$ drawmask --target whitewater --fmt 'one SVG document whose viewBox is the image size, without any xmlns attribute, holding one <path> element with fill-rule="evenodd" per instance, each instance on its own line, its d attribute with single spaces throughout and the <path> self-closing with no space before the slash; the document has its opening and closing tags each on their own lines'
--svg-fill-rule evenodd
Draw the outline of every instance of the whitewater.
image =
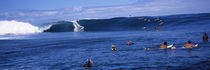
<svg viewBox="0 0 210 70">
<path fill-rule="evenodd" d="M 41 27 L 35 26 L 27 22 L 23 22 L 12 20 L 10 21 L 6 20 L 2 20 L 4 21 L 0 21 L 0 35 L 15 34 L 26 34 L 39 33 L 43 32 L 43 31 L 48 29 L 53 25 L 55 24 L 52 24 Z M 74 32 L 79 32 L 84 31 L 84 27 L 79 25 L 76 20 L 74 21 L 69 21 L 67 22 L 72 22 L 75 28 L 74 27 Z"/>
<path fill-rule="evenodd" d="M 25 22 L 19 22 L 14 20 L 10 21 L 5 21 L 7 20 L 3 21 L 0 21 L 0 35 L 11 34 L 24 34 L 33 33 L 42 32 L 42 31 L 38 29 L 40 28 L 32 25 L 32 24 Z"/>
</svg>

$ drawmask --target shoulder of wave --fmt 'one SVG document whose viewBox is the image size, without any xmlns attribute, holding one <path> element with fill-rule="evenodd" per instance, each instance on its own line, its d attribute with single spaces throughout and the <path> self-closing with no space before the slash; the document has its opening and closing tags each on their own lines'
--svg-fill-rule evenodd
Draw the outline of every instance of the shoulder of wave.
<svg viewBox="0 0 210 70">
<path fill-rule="evenodd" d="M 136 17 L 112 17 L 112 18 L 83 18 L 83 19 L 80 19 L 80 20 L 110 20 L 110 19 L 127 19 L 127 18 L 138 18 L 137 16 Z M 79 21 L 79 20 L 78 20 Z"/>
<path fill-rule="evenodd" d="M 203 16 L 201 15 L 205 16 L 209 16 L 210 14 L 210 13 L 191 13 L 187 14 L 178 14 L 166 15 L 158 16 L 161 17 L 168 17 L 181 16 L 187 16 L 185 17 L 189 16 L 187 17 L 192 16 Z"/>
<path fill-rule="evenodd" d="M 102 18 L 83 18 L 79 20 L 93 20 L 100 19 L 104 19 Z"/>
</svg>

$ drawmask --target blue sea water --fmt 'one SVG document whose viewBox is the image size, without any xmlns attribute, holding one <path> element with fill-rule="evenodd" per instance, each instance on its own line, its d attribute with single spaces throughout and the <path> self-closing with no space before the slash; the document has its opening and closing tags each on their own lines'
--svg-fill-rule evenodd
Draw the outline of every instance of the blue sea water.
<svg viewBox="0 0 210 70">
<path fill-rule="evenodd" d="M 155 20 L 157 16 L 150 17 L 146 16 L 147 20 L 141 19 L 142 17 L 127 17 L 107 19 L 78 20 L 78 23 L 85 28 L 83 32 L 73 32 L 74 27 L 71 22 L 63 21 L 59 21 L 54 24 L 48 29 L 43 32 L 39 33 L 25 34 L 12 34 L 2 35 L 0 41 L 0 70 L 84 70 L 88 69 L 93 70 L 209 70 L 210 60 L 210 42 L 201 41 L 205 31 L 209 36 L 210 32 L 210 17 L 208 13 L 202 14 L 193 14 L 183 15 L 163 16 L 158 18 L 162 20 Z M 165 40 L 169 44 L 173 44 L 177 48 L 176 50 L 166 49 L 159 49 L 159 47 Z M 181 47 L 187 43 L 188 40 L 192 40 L 192 44 L 199 44 L 199 48 L 185 49 Z M 90 68 L 82 67 L 88 57 L 92 59 L 94 63 L 94 66 Z M 112 44 L 116 45 L 117 50 L 112 52 L 111 48 Z M 128 41 L 133 41 L 135 45 L 126 45 Z M 144 50 L 144 48 L 152 48 L 149 50 Z M 154 31 L 158 27 L 159 32 Z M 163 25 L 159 25 L 162 21 L 164 22 Z M 150 19 L 149 23 L 148 19 Z"/>
</svg>

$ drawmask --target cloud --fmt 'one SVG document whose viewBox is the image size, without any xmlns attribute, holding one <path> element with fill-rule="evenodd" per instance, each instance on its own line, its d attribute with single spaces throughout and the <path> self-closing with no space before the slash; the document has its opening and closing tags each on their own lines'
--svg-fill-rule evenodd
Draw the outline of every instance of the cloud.
<svg viewBox="0 0 210 70">
<path fill-rule="evenodd" d="M 71 8 L 72 10 L 77 12 L 82 11 L 83 8 L 81 7 L 76 6 L 78 7 L 73 7 Z"/>
<path fill-rule="evenodd" d="M 45 11 L 47 12 L 43 12 L 40 14 L 45 15 L 56 15 L 58 13 L 55 11 Z"/>
<path fill-rule="evenodd" d="M 139 0 L 138 2 L 133 4 L 127 5 L 113 6 L 103 7 L 89 8 L 85 9 L 81 14 L 80 12 L 81 16 L 82 16 L 86 14 L 90 14 L 92 15 L 88 17 L 93 17 L 93 16 L 98 17 L 100 16 L 97 16 L 99 13 L 101 18 L 101 16 L 106 17 L 125 16 L 131 15 L 140 16 L 152 16 L 169 15 L 177 14 L 198 13 L 203 13 L 210 12 L 210 8 L 208 7 L 208 3 L 210 3 L 210 1 L 206 0 L 201 1 L 195 0 L 149 0 L 145 2 L 145 0 Z M 93 15 L 96 14 L 98 14 L 97 15 Z"/>
<path fill-rule="evenodd" d="M 21 12 L 17 14 L 20 16 L 25 16 L 25 14 Z"/>
<path fill-rule="evenodd" d="M 169 15 L 178 14 L 203 13 L 210 12 L 210 7 L 208 7 L 208 5 L 210 2 L 210 1 L 206 0 L 201 0 L 203 1 L 197 0 L 146 0 L 148 1 L 142 0 L 140 0 L 135 3 L 127 5 L 108 6 L 92 7 L 81 7 L 77 6 L 70 8 L 61 9 L 49 10 L 40 10 L 26 11 L 8 12 L 1 12 L 0 15 L 1 18 L 6 18 L 24 20 L 29 20 L 28 22 L 38 21 L 41 20 L 43 21 L 51 19 L 56 20 L 54 19 L 60 20 L 69 19 L 73 20 L 73 19 L 92 18 L 103 18 L 120 17 L 124 17 L 129 15 L 138 16 L 150 16 Z"/>
</svg>

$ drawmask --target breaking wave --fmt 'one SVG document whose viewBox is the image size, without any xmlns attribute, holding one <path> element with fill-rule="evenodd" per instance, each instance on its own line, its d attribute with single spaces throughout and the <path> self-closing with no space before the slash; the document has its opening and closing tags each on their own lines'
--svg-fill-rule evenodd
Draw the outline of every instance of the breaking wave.
<svg viewBox="0 0 210 70">
<path fill-rule="evenodd" d="M 202 13 L 200 14 L 188 14 L 180 15 L 162 16 L 151 16 L 133 17 L 119 17 L 107 19 L 84 19 L 77 21 L 59 21 L 54 24 L 48 29 L 44 30 L 44 32 L 71 32 L 76 31 L 74 32 L 83 31 L 89 32 L 96 31 L 122 31 L 141 30 L 154 31 L 155 29 L 164 30 L 201 30 L 205 30 L 209 28 L 210 24 L 209 25 L 210 19 L 210 13 Z"/>
<path fill-rule="evenodd" d="M 35 26 L 29 23 L 25 22 L 21 22 L 13 20 L 9 21 L 7 20 L 3 20 L 5 21 L 0 21 L 0 35 L 15 34 L 26 34 L 37 33 L 49 31 L 49 33 L 52 29 L 53 31 L 54 26 L 56 26 L 55 28 L 59 27 L 60 24 L 52 24 L 41 27 Z M 73 28 L 74 33 L 75 32 L 80 32 L 84 31 L 84 27 L 79 25 L 76 20 L 74 21 L 66 21 L 64 22 L 68 22 L 73 24 L 68 24 L 66 27 L 73 26 L 72 28 L 71 27 L 69 28 L 70 30 L 71 28 L 71 32 Z M 61 27 L 62 29 L 66 29 L 68 30 L 68 28 L 64 28 L 62 25 Z M 62 30 L 61 32 L 63 32 Z"/>
<path fill-rule="evenodd" d="M 11 34 L 23 34 L 34 33 L 43 32 L 38 28 L 40 27 L 38 27 L 26 22 L 19 22 L 14 20 L 10 21 L 4 20 L 6 21 L 0 21 L 0 35 Z"/>
<path fill-rule="evenodd" d="M 69 20 L 54 22 L 53 24 L 45 25 L 42 27 L 35 26 L 29 23 L 25 22 L 19 22 L 14 20 L 10 21 L 6 20 L 2 21 L 0 21 L 0 35 L 11 34 L 27 34 L 31 33 L 50 32 L 70 32 L 97 31 L 122 31 L 141 30 L 154 31 L 155 29 L 164 30 L 209 30 L 210 24 L 209 25 L 210 19 L 210 13 L 203 13 L 199 14 L 189 14 L 181 15 L 163 16 L 159 16 L 161 17 L 156 16 L 152 16 L 132 17 L 121 17 L 106 19 L 86 19 L 70 21 Z"/>
</svg>

